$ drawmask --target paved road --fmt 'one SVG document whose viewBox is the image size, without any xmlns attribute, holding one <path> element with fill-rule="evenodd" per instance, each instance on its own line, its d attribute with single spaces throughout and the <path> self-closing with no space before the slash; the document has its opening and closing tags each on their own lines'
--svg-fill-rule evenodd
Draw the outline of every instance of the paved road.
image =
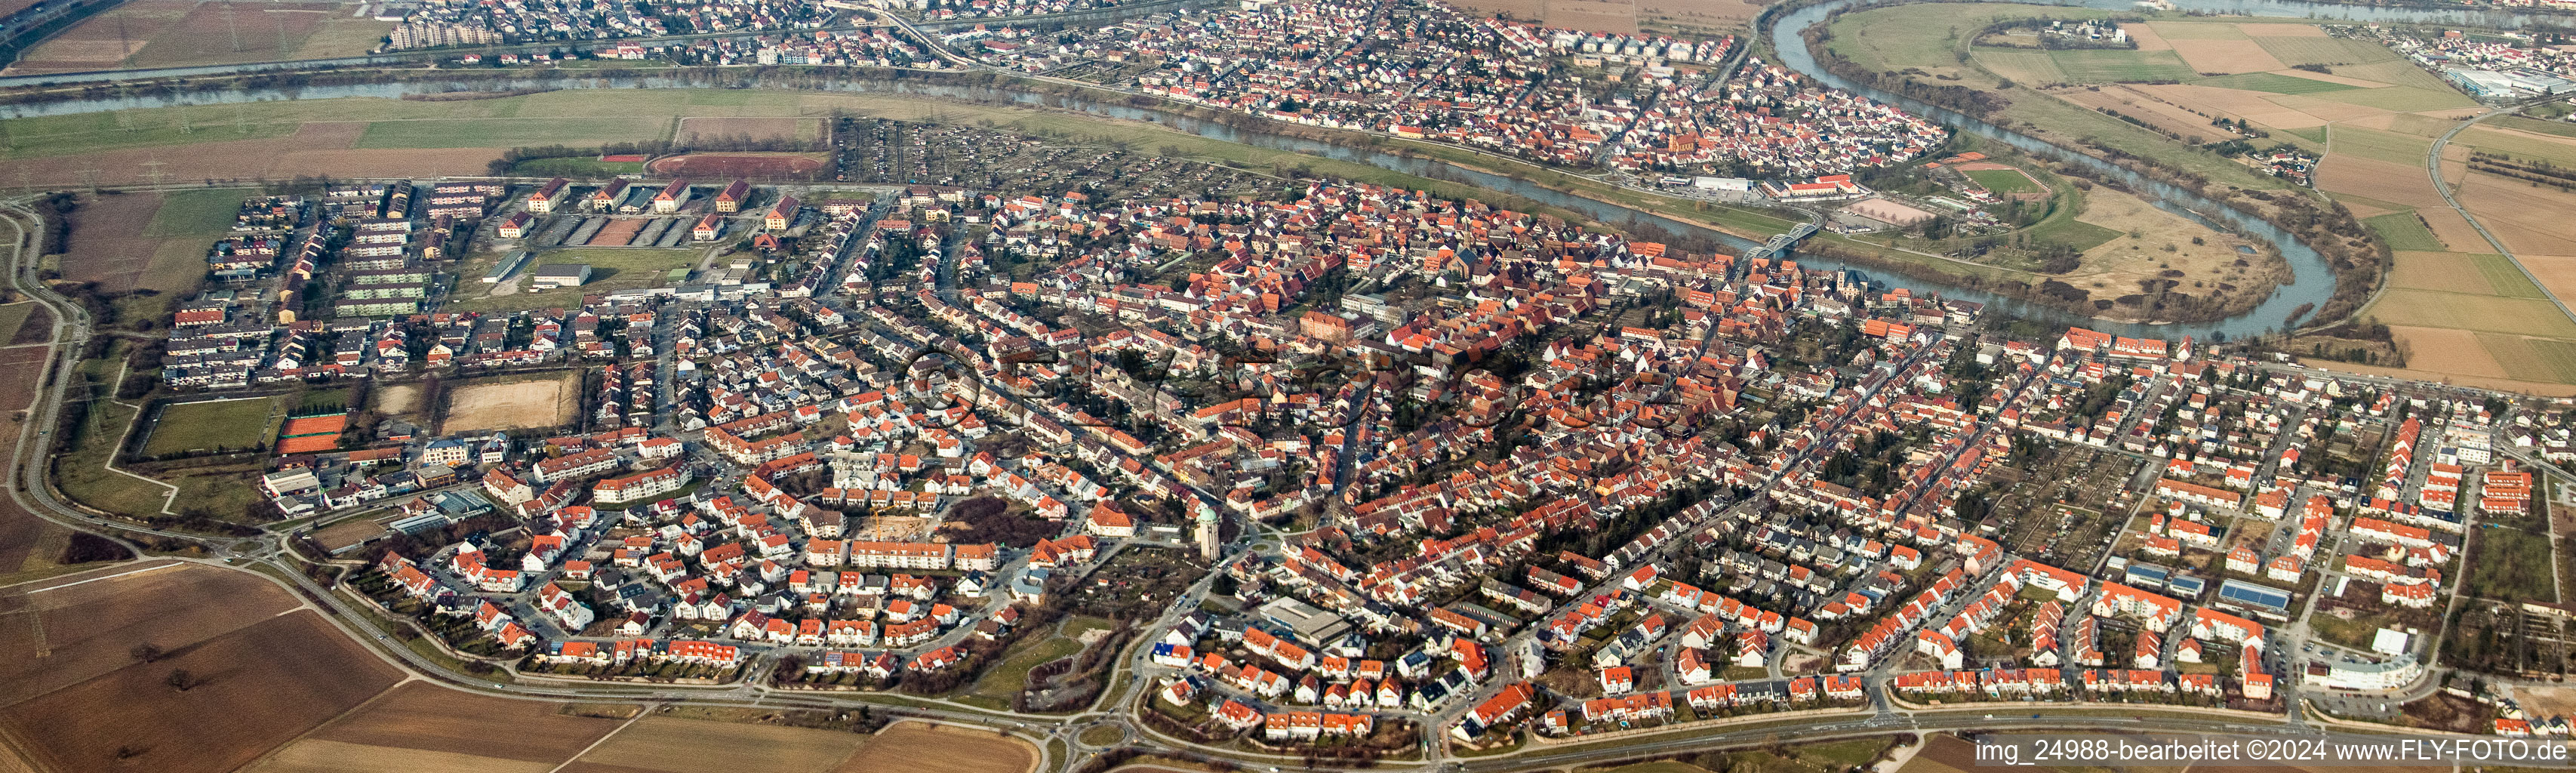
<svg viewBox="0 0 2576 773">
<path fill-rule="evenodd" d="M 2544 283 L 2497 237 L 2490 232 L 2476 216 L 2458 202 L 2451 186 L 2446 183 L 2441 167 L 2441 155 L 2453 138 L 2480 122 L 2499 116 L 2516 113 L 2533 105 L 2576 98 L 2576 94 L 2523 103 L 2496 108 L 2461 122 L 2430 143 L 2425 164 L 2432 184 L 2449 206 L 2465 219 L 2497 253 L 2506 256 L 2564 315 L 2576 320 L 2576 312 Z"/>
</svg>

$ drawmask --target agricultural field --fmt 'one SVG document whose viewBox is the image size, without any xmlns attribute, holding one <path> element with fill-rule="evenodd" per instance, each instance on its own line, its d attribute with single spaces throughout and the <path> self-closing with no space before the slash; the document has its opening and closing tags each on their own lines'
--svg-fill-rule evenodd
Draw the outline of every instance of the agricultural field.
<svg viewBox="0 0 2576 773">
<path fill-rule="evenodd" d="M 623 724 L 623 720 L 568 714 L 554 704 L 474 695 L 416 681 L 344 715 L 276 751 L 248 769 L 254 773 L 320 773 L 355 770 L 419 773 L 423 771 L 551 771 Z"/>
<path fill-rule="evenodd" d="M 1037 762 L 1036 750 L 1023 741 L 985 731 L 916 722 L 904 722 L 890 726 L 870 737 L 857 753 L 832 770 L 836 773 L 1021 773 Z"/>
<path fill-rule="evenodd" d="M 0 592 L 0 656 L 0 705 L 13 704 L 97 678 L 134 664 L 131 648 L 146 643 L 171 651 L 199 644 L 271 618 L 298 605 L 296 600 L 273 584 L 249 573 L 173 563 L 159 569 L 32 594 L 19 590 Z"/>
<path fill-rule="evenodd" d="M 149 192 L 83 196 L 67 218 L 71 226 L 67 252 L 53 257 L 66 279 L 97 283 L 102 292 L 121 296 L 113 301 L 119 316 L 112 324 L 127 325 L 142 320 L 161 322 L 173 303 L 191 294 L 205 275 L 204 253 L 214 240 L 228 233 L 241 199 L 250 192 L 241 190 L 190 190 L 165 194 Z M 136 290 L 148 290 L 157 295 L 121 295 Z"/>
<path fill-rule="evenodd" d="M 2050 52 L 2050 57 L 2071 82 L 2096 84 L 2161 80 L 2178 80 L 2192 77 L 2194 71 L 2173 52 L 2096 50 L 2063 50 Z"/>
<path fill-rule="evenodd" d="M 745 773 L 808 773 L 834 769 L 870 740 L 852 733 L 647 715 L 576 758 L 574 769 L 700 773 L 711 760 L 724 760 L 723 769 Z M 956 753 L 952 747 L 936 755 L 912 754 L 904 760 L 916 769 L 926 758 Z"/>
<path fill-rule="evenodd" d="M 271 397 L 165 404 L 148 430 L 141 452 L 147 456 L 156 457 L 193 451 L 224 449 L 242 450 L 265 447 L 278 418 L 278 399 Z"/>
<path fill-rule="evenodd" d="M 444 421 L 439 434 L 452 434 L 487 430 L 553 427 L 571 423 L 578 408 L 581 370 L 569 370 L 560 372 L 507 377 L 476 382 L 449 385 L 445 391 Z"/>
<path fill-rule="evenodd" d="M 169 655 L 148 663 L 130 658 L 118 669 L 0 709 L 0 733 L 38 769 L 65 771 L 135 768 L 182 773 L 230 771 L 394 685 L 400 674 L 349 640 L 310 610 L 254 619 L 249 625 L 187 646 L 168 648 Z M 124 648 L 103 649 L 108 654 L 124 654 Z"/>
<path fill-rule="evenodd" d="M 213 65 L 361 55 L 380 43 L 395 23 L 351 14 L 349 6 L 326 2 L 190 2 L 182 0 L 141 0 L 94 15 L 28 51 L 6 74 L 15 75 L 114 69 Z"/>
</svg>

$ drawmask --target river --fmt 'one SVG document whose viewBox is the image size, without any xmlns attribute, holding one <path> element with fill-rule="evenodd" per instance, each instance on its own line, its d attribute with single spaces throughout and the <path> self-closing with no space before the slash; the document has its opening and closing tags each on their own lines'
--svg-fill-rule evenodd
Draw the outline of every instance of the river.
<svg viewBox="0 0 2576 773">
<path fill-rule="evenodd" d="M 2322 305 L 2332 293 L 2333 278 L 2322 257 L 2277 227 L 2184 190 L 1946 109 L 1854 84 L 1823 71 L 1797 32 L 1860 0 L 1839 0 L 1781 16 L 1770 30 L 1784 65 L 1826 84 L 1895 103 L 1963 131 L 2007 142 L 2030 152 L 2081 164 L 2121 181 L 2165 209 L 2276 245 L 2295 277 L 2251 312 L 2215 322 L 2151 324 L 2106 322 L 1989 293 L 1918 278 L 1864 271 L 1876 281 L 1989 305 L 1991 311 L 2053 323 L 2078 324 L 2125 335 L 2173 339 L 2222 333 L 2238 338 L 2277 329 L 2302 304 Z M 829 91 L 876 92 L 1069 109 L 1124 120 L 1148 121 L 1209 138 L 1364 164 L 1422 177 L 1460 181 L 1588 215 L 1608 223 L 1645 222 L 1676 233 L 1709 237 L 1736 249 L 1751 249 L 1759 243 L 1686 223 L 1427 158 L 1414 158 L 1237 128 L 1201 119 L 1071 97 L 941 84 L 893 82 L 842 82 L 801 87 Z M 449 91 L 542 88 L 722 88 L 743 86 L 746 79 L 713 72 L 619 78 L 585 77 L 421 81 L 192 92 L 173 96 L 111 96 L 0 107 L 7 117 L 47 116 L 182 105 L 229 105 L 281 100 L 351 97 L 392 98 Z M 2523 14 L 2339 5 L 2282 0 L 2176 0 L 2186 10 L 2324 19 L 2520 25 L 2531 18 Z M 1853 269 L 1838 261 L 1800 253 L 1802 266 Z M 2084 0 L 2083 6 L 2128 9 L 2126 0 Z"/>
</svg>

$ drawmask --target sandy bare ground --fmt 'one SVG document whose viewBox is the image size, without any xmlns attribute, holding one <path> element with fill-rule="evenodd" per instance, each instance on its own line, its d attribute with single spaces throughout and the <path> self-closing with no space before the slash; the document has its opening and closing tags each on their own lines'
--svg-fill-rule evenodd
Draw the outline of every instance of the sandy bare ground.
<svg viewBox="0 0 2576 773">
<path fill-rule="evenodd" d="M 2120 25 L 2121 29 L 2127 32 L 2131 39 L 2137 43 L 2139 51 L 2149 51 L 2170 50 L 2173 46 L 2158 32 L 2147 23 L 2125 23 Z"/>
<path fill-rule="evenodd" d="M 364 123 L 318 122 L 304 124 L 288 137 L 222 141 L 153 148 L 138 148 L 8 161 L 8 165 L 27 170 L 29 181 L 39 185 L 85 185 L 88 179 L 83 170 L 94 170 L 101 185 L 153 183 L 147 163 L 160 162 L 164 181 L 290 179 L 299 175 L 346 177 L 424 177 L 485 174 L 488 163 L 502 152 L 501 148 L 418 149 L 354 149 L 349 147 L 364 129 Z"/>
<path fill-rule="evenodd" d="M 401 384 L 380 388 L 375 393 L 378 412 L 390 415 L 404 414 L 419 410 L 422 387 L 412 384 Z"/>
<path fill-rule="evenodd" d="M 2464 330 L 2405 326 L 2391 326 L 2390 330 L 2408 356 L 2407 364 L 2412 369 L 2438 373 L 2495 378 L 2509 377 L 2504 368 L 2472 332 Z"/>
<path fill-rule="evenodd" d="M 2248 289 L 2273 282 L 2258 264 L 2273 258 L 2243 255 L 2234 249 L 2245 241 L 2157 208 L 2133 195 L 2096 188 L 2079 220 L 2116 231 L 2123 235 L 2086 252 L 2078 270 L 2067 275 L 2064 281 L 2093 291 L 2096 297 L 2111 298 L 2141 292 L 2141 281 L 2159 278 L 2168 269 L 2182 272 L 2172 292 L 2208 298 L 2221 293 L 2220 282 Z M 2233 265 L 2240 257 L 2252 265 L 2241 268 Z M 2175 247 L 2173 252 L 2163 251 L 2166 244 Z M 2190 244 L 2193 238 L 2201 239 L 2203 244 Z M 2126 236 L 2134 230 L 2141 238 Z"/>
<path fill-rule="evenodd" d="M 2219 40 L 2197 39 L 2170 41 L 2174 49 L 2196 72 L 2230 74 L 2286 69 L 2285 65 L 2253 40 Z"/>
<path fill-rule="evenodd" d="M 468 385 L 450 389 L 448 397 L 448 412 L 441 432 L 450 433 L 495 429 L 508 429 L 558 426 L 569 422 L 578 403 L 573 393 L 579 380 L 579 371 L 568 371 L 562 378 Z"/>
</svg>

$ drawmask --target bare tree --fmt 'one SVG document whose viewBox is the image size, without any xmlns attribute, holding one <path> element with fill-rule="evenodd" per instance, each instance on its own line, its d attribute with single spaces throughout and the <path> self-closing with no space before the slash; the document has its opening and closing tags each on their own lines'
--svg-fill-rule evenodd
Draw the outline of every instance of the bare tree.
<svg viewBox="0 0 2576 773">
<path fill-rule="evenodd" d="M 130 650 L 130 655 L 141 662 L 149 664 L 158 660 L 166 654 L 162 649 L 152 643 L 139 643 Z"/>
<path fill-rule="evenodd" d="M 200 684 L 191 672 L 185 669 L 179 669 L 171 672 L 164 682 L 176 691 L 185 692 Z"/>
</svg>

